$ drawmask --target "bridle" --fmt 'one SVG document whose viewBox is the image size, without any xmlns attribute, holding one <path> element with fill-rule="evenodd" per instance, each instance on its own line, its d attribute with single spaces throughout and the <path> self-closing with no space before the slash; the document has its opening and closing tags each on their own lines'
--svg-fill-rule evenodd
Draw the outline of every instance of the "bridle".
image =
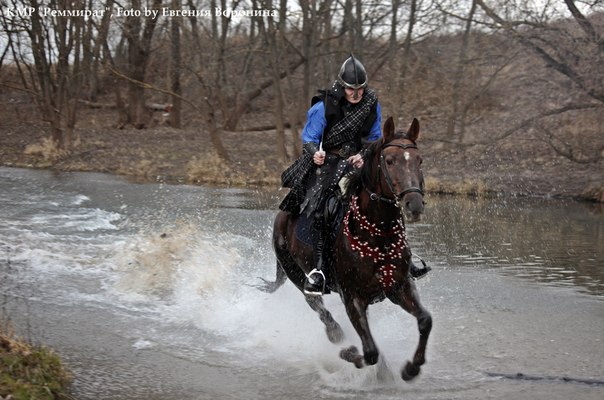
<svg viewBox="0 0 604 400">
<path fill-rule="evenodd" d="M 420 187 L 413 186 L 405 189 L 398 193 L 396 193 L 393 183 L 387 168 L 383 150 L 388 147 L 398 147 L 404 149 L 409 149 L 411 148 L 418 149 L 416 143 L 414 142 L 408 144 L 404 143 L 394 143 L 390 142 L 381 146 L 380 151 L 380 162 L 378 165 L 378 169 L 376 182 L 379 182 L 379 178 L 380 170 L 383 175 L 387 185 L 394 198 L 390 198 L 382 196 L 369 190 L 365 184 L 366 189 L 369 193 L 371 200 L 379 200 L 394 205 L 398 205 L 399 200 L 409 193 L 420 193 L 423 197 L 424 193 L 420 183 Z"/>
</svg>

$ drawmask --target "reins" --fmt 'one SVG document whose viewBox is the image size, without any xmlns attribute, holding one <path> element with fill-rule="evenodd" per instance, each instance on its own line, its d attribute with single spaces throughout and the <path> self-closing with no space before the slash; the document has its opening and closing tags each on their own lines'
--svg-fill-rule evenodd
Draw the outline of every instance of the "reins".
<svg viewBox="0 0 604 400">
<path fill-rule="evenodd" d="M 385 197 L 370 190 L 365 182 L 363 185 L 369 194 L 371 200 L 385 202 L 392 205 L 398 206 L 399 200 L 403 198 L 406 194 L 415 192 L 424 195 L 424 191 L 419 187 L 415 187 L 413 186 L 406 189 L 397 194 L 395 191 L 393 183 L 387 168 L 386 168 L 383 150 L 388 147 L 398 147 L 403 149 L 407 149 L 411 148 L 418 149 L 418 148 L 415 142 L 410 144 L 398 143 L 393 143 L 389 142 L 381 146 L 380 151 L 380 160 L 377 170 L 376 182 L 379 182 L 380 170 L 385 179 L 386 183 L 394 198 Z"/>
</svg>

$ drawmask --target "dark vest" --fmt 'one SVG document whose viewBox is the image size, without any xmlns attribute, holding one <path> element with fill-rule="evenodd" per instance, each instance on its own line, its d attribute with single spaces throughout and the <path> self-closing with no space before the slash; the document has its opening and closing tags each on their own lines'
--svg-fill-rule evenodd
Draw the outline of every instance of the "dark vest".
<svg viewBox="0 0 604 400">
<path fill-rule="evenodd" d="M 332 127 L 344 117 L 346 112 L 347 104 L 349 104 L 346 100 L 343 93 L 338 93 L 339 89 L 335 91 L 331 90 L 319 90 L 319 94 L 311 99 L 311 106 L 320 101 L 324 101 L 325 111 L 325 116 L 327 123 L 323 133 L 323 138 L 325 139 L 325 135 L 329 133 Z M 366 139 L 370 133 L 371 129 L 377 118 L 377 101 L 373 106 L 368 117 L 359 131 L 354 144 L 356 153 L 361 150 L 363 144 L 362 139 Z"/>
<path fill-rule="evenodd" d="M 291 189 L 278 208 L 298 215 L 303 210 L 309 215 L 316 210 L 322 209 L 323 198 L 328 196 L 334 189 L 342 174 L 346 172 L 343 167 L 347 165 L 345 160 L 348 156 L 363 150 L 363 139 L 367 138 L 371 129 L 377 118 L 377 100 L 353 141 L 350 145 L 344 143 L 339 147 L 324 149 L 329 153 L 337 153 L 327 155 L 326 162 L 321 168 L 321 179 L 313 172 L 317 169 L 312 160 L 312 154 L 305 152 L 282 174 L 282 185 Z M 312 106 L 321 100 L 325 104 L 325 116 L 327 123 L 323 135 L 324 141 L 334 125 L 344 118 L 348 102 L 343 95 L 343 88 L 336 90 L 320 90 L 318 95 L 312 98 Z M 352 154 L 341 155 L 348 150 L 352 150 Z M 314 191 L 307 194 L 307 187 Z"/>
</svg>

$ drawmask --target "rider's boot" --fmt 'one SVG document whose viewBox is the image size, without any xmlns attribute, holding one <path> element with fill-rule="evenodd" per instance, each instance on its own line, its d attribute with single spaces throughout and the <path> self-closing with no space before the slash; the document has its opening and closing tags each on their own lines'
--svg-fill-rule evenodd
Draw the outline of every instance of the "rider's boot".
<svg viewBox="0 0 604 400">
<path fill-rule="evenodd" d="M 418 268 L 413 262 L 413 260 L 410 260 L 410 267 L 409 272 L 412 278 L 418 280 L 426 276 L 426 275 L 432 268 L 426 265 L 424 261 L 420 259 L 423 265 L 423 268 Z"/>
<path fill-rule="evenodd" d="M 303 288 L 304 294 L 314 296 L 320 296 L 324 294 L 325 290 L 325 277 L 322 271 L 324 264 L 323 250 L 324 244 L 323 229 L 319 228 L 316 233 L 316 236 L 313 241 L 315 265 L 315 267 L 307 276 Z"/>
</svg>

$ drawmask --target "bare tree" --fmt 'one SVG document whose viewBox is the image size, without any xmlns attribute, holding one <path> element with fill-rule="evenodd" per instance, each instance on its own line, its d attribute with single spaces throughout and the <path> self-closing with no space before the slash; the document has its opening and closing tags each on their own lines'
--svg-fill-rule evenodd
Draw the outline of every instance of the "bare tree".
<svg viewBox="0 0 604 400">
<path fill-rule="evenodd" d="M 469 44 L 474 15 L 476 11 L 476 1 L 472 0 L 470 9 L 466 20 L 466 24 L 463 32 L 461 44 L 459 51 L 455 74 L 453 82 L 452 96 L 452 104 L 450 113 L 447 119 L 447 136 L 452 137 L 456 136 L 455 130 L 458 120 L 461 100 L 461 89 L 467 62 Z M 457 136 L 459 141 L 463 143 L 464 134 L 464 130 L 460 129 Z"/>
<path fill-rule="evenodd" d="M 151 48 L 153 35 L 159 18 L 151 16 L 146 17 L 131 15 L 126 18 L 126 22 L 124 28 L 124 32 L 128 45 L 128 64 L 129 68 L 128 73 L 129 80 L 128 85 L 128 111 L 129 121 L 135 127 L 140 129 L 145 127 L 149 118 L 145 108 L 145 92 L 144 83 L 146 79 L 146 73 L 151 53 Z M 142 5 L 141 0 L 131 0 L 131 5 L 134 10 L 142 10 Z M 155 10 L 159 10 L 162 4 L 162 0 L 152 0 L 150 9 Z"/>
<path fill-rule="evenodd" d="M 170 114 L 170 122 L 173 127 L 177 128 L 181 128 L 181 121 L 182 103 L 181 98 L 182 94 L 180 78 L 181 74 L 181 57 L 180 34 L 180 18 L 172 18 L 170 22 L 171 24 L 171 48 L 170 71 L 170 79 L 171 91 L 173 92 L 172 99 L 172 108 Z M 182 6 L 182 0 L 172 0 L 171 5 L 173 10 L 180 10 Z"/>
<path fill-rule="evenodd" d="M 409 65 L 411 61 L 411 46 L 413 41 L 414 31 L 416 25 L 417 19 L 417 0 L 411 0 L 410 4 L 410 8 L 408 20 L 407 30 L 404 41 L 403 46 L 400 82 L 401 82 L 400 89 L 400 93 L 405 93 L 405 84 L 409 74 Z M 404 103 L 406 99 L 403 96 L 401 103 Z"/>
<path fill-rule="evenodd" d="M 189 69 L 197 80 L 202 92 L 200 108 L 204 110 L 205 120 L 211 143 L 219 158 L 229 162 L 229 157 L 221 138 L 218 113 L 224 103 L 224 94 L 222 88 L 224 82 L 221 76 L 220 62 L 215 61 L 223 51 L 219 48 L 225 46 L 224 42 L 220 42 L 218 17 L 212 13 L 210 28 L 198 26 L 199 22 L 197 18 L 190 18 L 191 32 L 191 50 L 197 54 L 190 61 Z M 188 4 L 191 10 L 197 10 L 192 0 L 188 0 Z M 211 0 L 211 7 L 217 7 L 216 0 Z M 209 47 L 203 47 L 203 43 L 209 43 Z M 204 38 L 203 27 L 207 32 Z"/>
<path fill-rule="evenodd" d="M 282 33 L 285 28 L 285 12 L 287 4 L 287 0 L 280 0 L 280 20 L 276 23 L 272 16 L 267 17 L 267 26 L 261 21 L 259 26 L 266 39 L 269 48 L 270 56 L 270 63 L 272 74 L 272 82 L 274 101 L 274 116 L 276 124 L 276 156 L 279 161 L 284 162 L 287 160 L 287 154 L 285 141 L 284 105 L 280 69 L 279 71 L 282 49 L 282 41 L 280 38 L 278 24 Z M 265 0 L 262 2 L 264 9 L 273 9 L 272 0 Z"/>
<path fill-rule="evenodd" d="M 582 28 L 583 34 L 575 31 L 570 27 L 557 27 L 549 25 L 550 20 L 541 22 L 529 19 L 530 15 L 524 20 L 509 20 L 502 17 L 493 9 L 487 6 L 483 0 L 476 0 L 477 3 L 494 22 L 528 48 L 535 52 L 549 67 L 567 77 L 589 96 L 599 102 L 604 103 L 604 87 L 595 83 L 602 80 L 604 68 L 591 68 L 595 65 L 601 67 L 603 58 L 604 48 L 603 33 L 599 32 L 577 8 L 573 0 L 564 0 L 567 6 L 578 25 Z"/>
<path fill-rule="evenodd" d="M 89 24 L 84 24 L 84 19 L 76 16 L 67 16 L 59 18 L 44 18 L 38 11 L 42 5 L 36 0 L 17 1 L 11 0 L 10 6 L 15 10 L 33 10 L 3 16 L 3 24 L 7 29 L 14 62 L 21 73 L 23 87 L 33 94 L 44 121 L 49 123 L 52 143 L 59 149 L 69 149 L 74 143 L 74 131 L 76 123 L 78 100 L 82 79 L 81 71 L 83 55 L 82 38 L 92 34 L 87 30 L 94 28 Z M 86 8 L 83 0 L 73 1 L 61 0 L 54 4 L 55 9 L 60 12 Z M 25 33 L 28 43 L 24 45 L 22 33 Z M 31 52 L 25 51 L 24 46 L 29 46 Z M 27 57 L 30 52 L 34 62 Z"/>
<path fill-rule="evenodd" d="M 84 79 L 84 84 L 88 84 L 88 98 L 92 101 L 96 100 L 99 90 L 99 78 L 100 70 L 103 60 L 102 54 L 107 42 L 111 20 L 111 12 L 105 12 L 102 17 L 97 29 L 97 36 L 95 39 L 91 29 L 84 42 L 89 48 L 84 47 L 83 75 Z M 105 11 L 113 8 L 114 0 L 106 0 L 104 6 Z M 98 23 L 91 17 L 87 23 L 93 24 Z"/>
<path fill-rule="evenodd" d="M 543 16 L 556 15 L 554 10 L 543 10 L 533 13 L 522 10 L 502 8 L 503 14 L 493 7 L 488 5 L 482 0 L 476 0 L 476 2 L 497 28 L 501 29 L 539 57 L 546 66 L 572 83 L 572 90 L 563 97 L 566 103 L 554 109 L 542 111 L 539 118 L 529 118 L 537 127 L 552 118 L 558 118 L 571 110 L 589 108 L 604 110 L 604 41 L 604 34 L 602 25 L 595 26 L 578 8 L 575 1 L 569 0 L 564 1 L 572 20 L 560 18 L 556 20 Z M 592 160 L 602 158 L 601 150 L 596 149 L 597 156 L 578 156 L 579 151 L 590 151 L 579 144 L 574 150 L 568 147 L 562 152 L 560 143 L 565 142 L 548 128 L 540 128 L 547 142 L 559 153 L 574 161 L 582 159 Z M 557 134 L 569 137 L 569 133 L 562 131 Z M 597 7 L 593 3 L 592 8 Z M 556 129 L 560 132 L 560 126 Z"/>
</svg>

